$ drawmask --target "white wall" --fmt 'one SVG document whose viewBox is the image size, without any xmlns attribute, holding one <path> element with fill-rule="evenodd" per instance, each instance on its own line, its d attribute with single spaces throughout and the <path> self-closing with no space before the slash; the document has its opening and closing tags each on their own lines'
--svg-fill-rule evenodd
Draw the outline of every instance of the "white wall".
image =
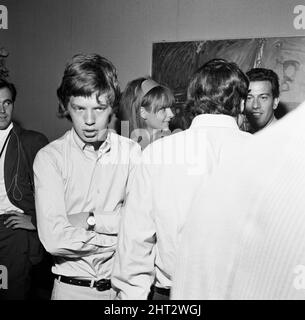
<svg viewBox="0 0 305 320">
<path fill-rule="evenodd" d="M 19 94 L 16 106 L 16 115 L 26 128 L 30 128 L 44 132 L 52 140 L 63 133 L 69 126 L 68 121 L 56 119 L 57 104 L 56 89 L 61 79 L 66 61 L 74 54 L 80 52 L 97 52 L 109 58 L 117 66 L 122 90 L 128 81 L 136 77 L 150 73 L 151 65 L 152 42 L 213 39 L 240 38 L 305 35 L 305 30 L 295 30 L 293 24 L 294 15 L 293 10 L 296 5 L 304 2 L 299 0 L 25 0 L 1 0 L 1 4 L 7 5 L 9 12 L 9 30 L 0 30 L 0 47 L 5 46 L 10 52 L 8 62 L 11 78 L 17 85 Z"/>
</svg>

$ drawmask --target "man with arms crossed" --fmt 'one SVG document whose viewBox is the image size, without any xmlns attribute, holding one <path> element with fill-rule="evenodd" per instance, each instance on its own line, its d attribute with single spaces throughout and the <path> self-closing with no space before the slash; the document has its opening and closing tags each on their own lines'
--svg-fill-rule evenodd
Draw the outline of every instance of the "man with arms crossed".
<svg viewBox="0 0 305 320">
<path fill-rule="evenodd" d="M 72 129 L 60 138 L 52 142 L 38 153 L 34 164 L 36 199 L 39 236 L 46 249 L 54 256 L 53 272 L 55 277 L 52 299 L 112 299 L 114 294 L 111 288 L 110 278 L 116 246 L 121 207 L 124 200 L 129 176 L 140 154 L 140 147 L 134 142 L 107 129 L 110 118 L 117 105 L 120 94 L 116 71 L 111 62 L 95 53 L 91 55 L 77 55 L 67 64 L 61 84 L 57 92 L 59 100 L 59 112 L 72 121 Z"/>
</svg>

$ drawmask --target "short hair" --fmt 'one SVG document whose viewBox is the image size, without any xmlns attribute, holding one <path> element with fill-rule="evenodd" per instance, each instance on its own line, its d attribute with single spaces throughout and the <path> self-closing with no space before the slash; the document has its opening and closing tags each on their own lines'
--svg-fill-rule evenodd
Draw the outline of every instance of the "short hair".
<svg viewBox="0 0 305 320">
<path fill-rule="evenodd" d="M 160 84 L 154 83 L 156 82 L 149 77 L 141 77 L 136 79 L 129 82 L 126 87 L 122 95 L 119 112 L 119 116 L 120 120 L 129 121 L 129 125 L 130 133 L 135 129 L 139 129 L 146 128 L 146 123 L 142 118 L 140 112 L 141 107 L 143 107 L 149 112 L 153 112 L 155 113 L 162 108 L 172 107 L 175 103 L 175 99 L 173 94 L 169 88 Z M 155 85 L 153 88 L 146 92 L 143 92 L 142 87 L 143 82 L 147 80 L 151 80 Z"/>
<path fill-rule="evenodd" d="M 209 61 L 199 68 L 192 77 L 189 84 L 187 92 L 187 108 L 193 118 L 194 117 L 200 114 L 223 114 L 231 116 L 235 116 L 240 113 L 240 105 L 241 101 L 246 99 L 248 92 L 248 88 L 249 82 L 247 77 L 235 63 L 227 61 L 223 59 L 214 59 Z"/>
<path fill-rule="evenodd" d="M 272 88 L 272 92 L 273 98 L 278 98 L 280 90 L 279 89 L 279 80 L 278 76 L 274 71 L 270 69 L 260 68 L 254 68 L 250 70 L 246 73 L 246 74 L 251 82 L 258 81 L 269 81 L 271 84 Z"/>
<path fill-rule="evenodd" d="M 120 96 L 120 89 L 116 69 L 110 61 L 103 57 L 97 54 L 77 54 L 72 57 L 71 61 L 67 63 L 61 83 L 57 90 L 57 94 L 59 101 L 58 115 L 61 117 L 67 117 L 70 121 L 71 119 L 67 111 L 67 107 L 70 99 L 73 96 L 89 97 L 93 94 L 96 93 L 97 102 L 99 103 L 99 96 L 106 93 L 108 102 L 115 113 L 118 107 Z"/>
<path fill-rule="evenodd" d="M 16 88 L 14 84 L 7 81 L 7 80 L 0 78 L 0 89 L 7 88 L 11 93 L 12 97 L 12 101 L 15 102 L 17 94 Z"/>
</svg>

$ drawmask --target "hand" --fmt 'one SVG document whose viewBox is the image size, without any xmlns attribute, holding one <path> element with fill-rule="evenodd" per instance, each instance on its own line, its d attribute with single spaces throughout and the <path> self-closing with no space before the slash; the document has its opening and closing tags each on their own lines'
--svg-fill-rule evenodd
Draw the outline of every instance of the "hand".
<svg viewBox="0 0 305 320">
<path fill-rule="evenodd" d="M 19 229 L 31 230 L 36 230 L 35 226 L 33 225 L 31 221 L 32 217 L 23 213 L 16 211 L 12 210 L 10 211 L 5 211 L 7 212 L 5 213 L 9 215 L 8 219 L 4 221 L 4 225 L 6 225 L 6 228 Z"/>
<path fill-rule="evenodd" d="M 68 215 L 68 220 L 72 226 L 87 229 L 88 225 L 87 224 L 87 219 L 89 215 L 89 212 L 79 212 L 81 213 L 71 214 L 73 215 Z"/>
</svg>

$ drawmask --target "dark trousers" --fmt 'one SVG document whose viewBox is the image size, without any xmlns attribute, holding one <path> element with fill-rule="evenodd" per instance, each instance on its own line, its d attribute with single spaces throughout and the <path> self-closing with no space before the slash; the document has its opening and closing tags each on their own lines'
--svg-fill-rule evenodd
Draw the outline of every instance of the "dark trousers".
<svg viewBox="0 0 305 320">
<path fill-rule="evenodd" d="M 0 265 L 6 267 L 8 272 L 8 289 L 0 289 L 0 300 L 23 300 L 28 298 L 30 287 L 30 276 L 31 264 L 28 255 L 28 240 L 27 231 L 20 229 L 14 230 L 10 228 L 6 228 L 3 222 L 7 219 L 7 215 L 0 215 Z"/>
<path fill-rule="evenodd" d="M 152 285 L 151 288 L 151 290 L 148 297 L 148 300 L 170 300 L 170 291 L 169 289 L 159 288 Z"/>
<path fill-rule="evenodd" d="M 44 252 L 42 261 L 36 265 L 32 266 L 31 275 L 31 287 L 30 300 L 50 300 L 54 282 L 54 276 L 51 271 L 52 265 L 53 263 L 52 256 L 46 252 Z"/>
</svg>

